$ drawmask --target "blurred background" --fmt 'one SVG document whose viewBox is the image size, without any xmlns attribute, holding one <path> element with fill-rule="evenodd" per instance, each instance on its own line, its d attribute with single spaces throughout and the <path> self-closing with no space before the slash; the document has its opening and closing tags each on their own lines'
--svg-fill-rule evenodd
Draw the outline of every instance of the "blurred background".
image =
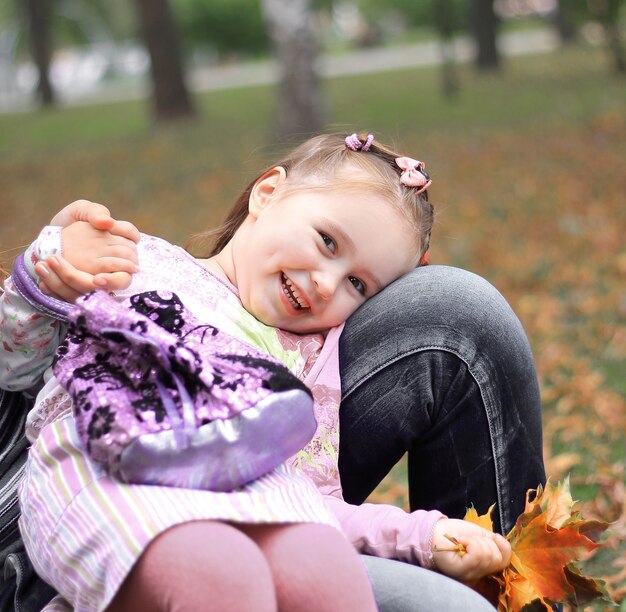
<svg viewBox="0 0 626 612">
<path fill-rule="evenodd" d="M 184 245 L 193 233 L 216 226 L 244 185 L 281 154 L 281 148 L 320 130 L 367 131 L 425 163 L 434 180 L 430 195 L 438 211 L 430 262 L 461 266 L 486 277 L 506 296 L 525 325 L 536 357 L 543 396 L 547 471 L 554 481 L 570 476 L 573 493 L 586 517 L 612 521 L 609 543 L 587 561 L 588 571 L 604 578 L 617 603 L 626 595 L 626 204 L 626 3 L 621 0 L 82 0 L 5 0 L 0 6 L 0 259 L 7 268 L 57 210 L 74 199 L 85 198 L 108 205 L 115 216 L 133 221 L 141 230 Z M 383 483 L 372 499 L 406 505 L 403 464 Z"/>
</svg>

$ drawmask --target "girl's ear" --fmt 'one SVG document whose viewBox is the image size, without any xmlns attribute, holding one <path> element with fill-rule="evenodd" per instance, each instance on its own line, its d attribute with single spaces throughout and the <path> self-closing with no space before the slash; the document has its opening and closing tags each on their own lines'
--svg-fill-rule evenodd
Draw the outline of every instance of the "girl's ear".
<svg viewBox="0 0 626 612">
<path fill-rule="evenodd" d="M 280 166 L 276 166 L 261 176 L 254 185 L 250 193 L 248 208 L 250 213 L 253 217 L 257 217 L 260 212 L 270 203 L 277 189 L 283 184 L 286 179 L 286 171 L 284 167 Z"/>
</svg>

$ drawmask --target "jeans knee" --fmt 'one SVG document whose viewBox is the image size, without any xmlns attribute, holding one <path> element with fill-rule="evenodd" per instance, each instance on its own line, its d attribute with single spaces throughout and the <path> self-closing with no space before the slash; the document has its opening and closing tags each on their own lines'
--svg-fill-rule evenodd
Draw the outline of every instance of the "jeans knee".
<svg viewBox="0 0 626 612">
<path fill-rule="evenodd" d="M 484 360 L 494 360 L 528 372 L 532 376 L 534 369 L 532 356 L 526 335 L 515 313 L 497 289 L 482 277 L 467 271 L 447 266 L 427 266 L 415 270 L 399 279 L 368 301 L 348 320 L 340 341 L 340 361 L 344 395 L 368 377 L 403 356 L 423 350 L 438 349 L 458 355 L 470 368 Z"/>
</svg>

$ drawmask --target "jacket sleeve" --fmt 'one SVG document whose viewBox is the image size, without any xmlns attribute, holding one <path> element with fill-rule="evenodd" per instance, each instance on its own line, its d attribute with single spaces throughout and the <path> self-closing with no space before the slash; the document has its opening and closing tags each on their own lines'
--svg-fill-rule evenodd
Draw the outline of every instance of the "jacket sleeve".
<svg viewBox="0 0 626 612">
<path fill-rule="evenodd" d="M 430 511 L 420 510 L 409 513 L 395 506 L 384 504 L 372 504 L 352 505 L 335 496 L 327 495 L 325 499 L 339 521 L 346 536 L 359 552 L 375 556 L 399 560 L 433 569 L 432 537 L 435 523 L 446 516 L 435 510 Z"/>
<path fill-rule="evenodd" d="M 52 363 L 54 353 L 65 333 L 65 326 L 60 322 L 37 311 L 24 300 L 17 292 L 10 276 L 5 282 L 0 297 L 0 388 L 11 391 L 22 391 L 29 390 L 34 394 L 43 383 L 43 374 Z M 34 276 L 33 262 L 37 259 L 46 259 L 41 252 L 42 236 L 26 251 L 25 258 L 30 275 Z M 49 244 L 49 238 L 44 244 Z"/>
</svg>

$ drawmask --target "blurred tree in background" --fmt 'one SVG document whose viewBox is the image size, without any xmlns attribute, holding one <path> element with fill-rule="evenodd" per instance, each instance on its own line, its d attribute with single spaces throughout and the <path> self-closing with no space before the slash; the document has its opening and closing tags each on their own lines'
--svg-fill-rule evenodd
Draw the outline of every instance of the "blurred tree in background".
<svg viewBox="0 0 626 612">
<path fill-rule="evenodd" d="M 563 0 L 557 0 L 556 7 L 553 16 L 553 22 L 561 38 L 561 42 L 566 43 L 573 42 L 576 38 L 576 30 L 571 15 L 571 3 Z"/>
<path fill-rule="evenodd" d="M 196 114 L 186 85 L 177 28 L 168 0 L 135 0 L 143 39 L 150 56 L 150 65 L 153 88 L 152 98 L 154 114 L 157 121 L 167 121 L 190 117 Z"/>
<path fill-rule="evenodd" d="M 469 21 L 476 45 L 475 66 L 481 70 L 494 70 L 500 68 L 500 57 L 497 45 L 497 31 L 499 20 L 494 9 L 494 0 L 470 0 L 470 17 Z"/>
<path fill-rule="evenodd" d="M 124 41 L 135 36 L 135 20 L 129 0 L 62 0 L 10 0 L 0 5 L 0 33 L 10 40 L 8 51 L 14 62 L 18 62 L 29 56 L 40 71 L 39 80 L 49 80 L 50 61 L 56 49 L 67 47 L 84 47 L 105 42 Z"/>
<path fill-rule="evenodd" d="M 38 71 L 38 79 L 36 89 L 36 95 L 43 106 L 50 106 L 54 104 L 55 96 L 49 77 L 49 70 L 52 52 L 51 30 L 52 0 L 26 0 L 24 8 L 28 25 L 28 38 L 33 59 Z"/>
<path fill-rule="evenodd" d="M 277 101 L 277 132 L 280 140 L 288 140 L 296 135 L 300 137 L 321 131 L 324 126 L 324 115 L 321 85 L 315 66 L 317 55 L 317 42 L 311 26 L 311 0 L 262 0 L 262 8 L 280 71 Z"/>
<path fill-rule="evenodd" d="M 444 96 L 448 98 L 455 96 L 458 92 L 460 87 L 455 66 L 454 36 L 459 27 L 458 10 L 454 0 L 433 0 L 432 4 L 432 8 L 435 19 L 435 23 L 440 39 L 440 44 L 442 63 L 442 91 Z"/>
<path fill-rule="evenodd" d="M 622 0 L 594 0 L 592 3 L 592 9 L 602 24 L 604 28 L 607 41 L 607 46 L 612 55 L 614 67 L 617 72 L 621 74 L 626 74 L 626 55 L 619 25 L 620 10 L 623 4 Z"/>
</svg>

